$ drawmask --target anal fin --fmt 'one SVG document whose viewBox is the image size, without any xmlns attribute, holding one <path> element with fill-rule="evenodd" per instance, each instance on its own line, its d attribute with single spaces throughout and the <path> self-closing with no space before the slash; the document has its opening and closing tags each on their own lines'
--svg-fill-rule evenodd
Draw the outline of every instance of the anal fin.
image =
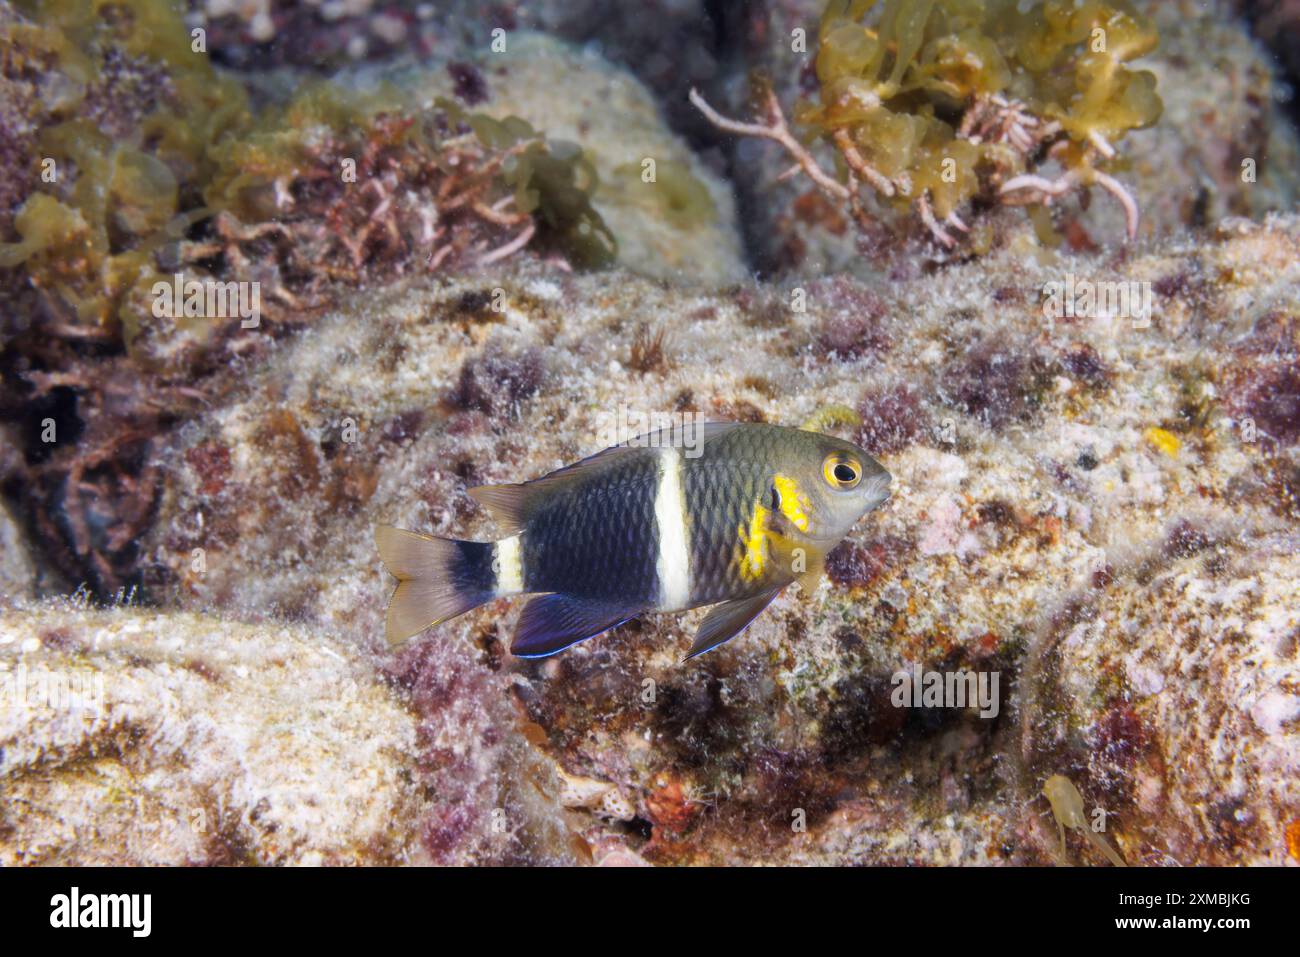
<svg viewBox="0 0 1300 957">
<path fill-rule="evenodd" d="M 685 659 L 690 659 L 706 652 L 733 637 L 748 625 L 776 596 L 782 589 L 778 587 L 747 598 L 723 602 L 713 606 L 700 627 Z"/>
<path fill-rule="evenodd" d="M 521 613 L 511 645 L 511 653 L 519 657 L 538 658 L 552 655 L 574 644 L 597 635 L 639 614 L 643 609 L 587 600 L 563 594 L 555 593 L 535 597 L 528 602 Z"/>
</svg>

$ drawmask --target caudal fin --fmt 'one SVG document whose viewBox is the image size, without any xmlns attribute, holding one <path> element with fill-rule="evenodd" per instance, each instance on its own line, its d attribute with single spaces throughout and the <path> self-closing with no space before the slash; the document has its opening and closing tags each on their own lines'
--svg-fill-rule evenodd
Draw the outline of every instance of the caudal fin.
<svg viewBox="0 0 1300 957">
<path fill-rule="evenodd" d="M 386 624 L 386 636 L 390 643 L 400 642 L 432 626 L 464 613 L 493 598 L 496 593 L 496 574 L 493 567 L 494 544 L 464 541 L 428 536 L 386 525 L 376 526 L 376 545 L 389 572 L 400 581 L 389 603 Z"/>
</svg>

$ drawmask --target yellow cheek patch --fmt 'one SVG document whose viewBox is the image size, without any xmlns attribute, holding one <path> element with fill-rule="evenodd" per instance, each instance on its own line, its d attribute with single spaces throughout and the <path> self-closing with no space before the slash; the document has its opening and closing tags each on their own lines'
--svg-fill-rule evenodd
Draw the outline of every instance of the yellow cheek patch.
<svg viewBox="0 0 1300 957">
<path fill-rule="evenodd" d="M 772 481 L 778 493 L 781 514 L 799 531 L 806 531 L 809 524 L 808 510 L 812 507 L 810 500 L 799 489 L 795 480 L 782 474 L 777 474 Z"/>
<path fill-rule="evenodd" d="M 756 504 L 747 529 L 744 524 L 737 526 L 744 550 L 740 562 L 741 576 L 748 580 L 755 580 L 762 576 L 768 560 L 767 549 L 767 519 L 770 514 L 769 510 L 760 504 Z"/>
</svg>

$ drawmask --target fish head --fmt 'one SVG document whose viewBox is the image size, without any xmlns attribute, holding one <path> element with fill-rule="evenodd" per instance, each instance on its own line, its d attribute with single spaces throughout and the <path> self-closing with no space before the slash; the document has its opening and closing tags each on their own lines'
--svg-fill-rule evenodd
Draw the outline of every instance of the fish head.
<svg viewBox="0 0 1300 957">
<path fill-rule="evenodd" d="M 780 493 L 782 510 L 798 529 L 799 537 L 825 550 L 841 540 L 864 514 L 880 506 L 890 497 L 891 474 L 864 449 L 848 441 L 818 433 L 806 432 L 796 456 L 798 464 L 790 469 L 790 488 L 782 488 L 782 476 L 778 475 L 774 485 Z M 802 514 L 792 514 L 791 499 Z"/>
</svg>

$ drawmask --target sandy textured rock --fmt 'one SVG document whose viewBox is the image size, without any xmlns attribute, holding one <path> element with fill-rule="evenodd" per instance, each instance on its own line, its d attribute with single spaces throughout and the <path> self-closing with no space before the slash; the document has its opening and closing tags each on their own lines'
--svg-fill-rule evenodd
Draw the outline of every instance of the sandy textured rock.
<svg viewBox="0 0 1300 957">
<path fill-rule="evenodd" d="M 1300 806 L 1300 669 L 1297 665 L 1300 607 L 1296 601 L 1300 570 L 1300 529 L 1293 530 L 1256 539 L 1239 537 L 1232 527 L 1217 528 L 1175 550 L 1196 553 L 1170 563 L 1165 555 L 1153 556 L 1133 570 L 1146 586 L 1111 588 L 1103 600 L 1084 599 L 1077 613 L 1047 633 L 1031 654 L 1029 672 L 1037 686 L 1023 715 L 1024 747 L 1034 766 L 1049 771 L 1078 761 L 1081 775 L 1099 783 L 1117 818 L 1122 848 L 1139 849 L 1149 863 L 1282 864 L 1289 861 L 1285 835 Z"/>
<path fill-rule="evenodd" d="M 431 709 L 422 722 L 409 710 L 409 700 L 437 687 L 429 678 L 387 686 L 354 647 L 291 624 L 246 625 L 211 617 L 121 609 L 92 612 L 65 602 L 22 606 L 0 612 L 0 775 L 0 862 L 12 864 L 326 864 L 568 859 L 568 837 L 555 801 L 539 790 L 553 773 L 540 763 L 521 797 L 512 784 L 500 785 L 495 766 L 508 754 L 511 773 L 530 766 L 526 745 L 498 720 L 484 735 L 441 745 L 451 726 L 459 733 L 473 724 L 473 685 L 459 687 L 455 725 L 439 722 Z M 455 847 L 440 842 L 450 822 L 455 822 Z M 445 746 L 456 755 L 440 760 L 435 749 Z"/>
<path fill-rule="evenodd" d="M 1226 709 L 1257 709 L 1271 729 L 1266 745 L 1242 754 L 1241 780 L 1259 780 L 1294 757 L 1300 744 L 1283 702 L 1234 699 L 1254 659 L 1211 622 L 1204 641 L 1221 643 L 1226 684 L 1183 685 L 1166 676 L 1162 703 L 1134 704 L 1165 769 L 1196 765 L 1204 772 L 1142 780 L 1160 799 L 1137 803 L 1134 780 L 1106 773 L 1097 756 L 1112 745 L 1088 727 L 1116 720 L 1031 669 L 1032 695 L 1020 680 L 1055 636 L 1093 618 L 1143 606 L 1189 643 L 1174 592 L 1146 588 L 1210 540 L 1228 549 L 1218 588 L 1252 588 L 1257 549 L 1284 549 L 1296 527 L 1300 429 L 1295 285 L 1300 276 L 1300 223 L 1286 218 L 1261 227 L 1234 221 L 1206 243 L 1169 245 L 1120 261 L 1027 248 L 877 289 L 842 278 L 806 284 L 806 312 L 790 310 L 792 289 L 741 288 L 719 294 L 685 293 L 631 277 L 547 277 L 535 268 L 491 278 L 392 288 L 324 321 L 249 382 L 248 396 L 185 428 L 162 458 L 170 474 L 150 552 L 156 593 L 166 601 L 258 618 L 284 613 L 377 649 L 388 588 L 371 541 L 378 520 L 459 537 L 494 538 L 492 524 L 463 492 L 468 485 L 529 479 L 609 444 L 620 409 L 697 411 L 706 419 L 759 419 L 796 425 L 827 404 L 858 405 L 865 421 L 856 434 L 895 474 L 895 499 L 831 556 L 828 581 L 812 596 L 788 591 L 738 640 L 686 667 L 678 662 L 700 614 L 638 620 L 545 662 L 514 661 L 504 653 L 518 608 L 502 600 L 437 629 L 405 653 L 432 662 L 476 652 L 480 665 L 507 678 L 535 736 L 568 774 L 612 784 L 649 824 L 653 838 L 638 851 L 653 861 L 791 860 L 1049 863 L 1058 854 L 1039 789 L 1048 773 L 1064 773 L 1113 814 L 1122 851 L 1133 860 L 1276 862 L 1295 799 L 1283 787 L 1232 791 L 1256 825 L 1235 842 L 1183 836 L 1180 812 L 1230 775 L 1202 724 Z M 999 717 L 891 707 L 890 675 L 913 666 L 998 671 L 1003 685 Z M 1077 280 L 1151 282 L 1150 326 L 1103 309 L 1087 317 L 1044 319 L 1044 284 Z M 1294 647 L 1294 626 L 1275 614 L 1284 577 L 1239 613 L 1264 647 Z M 1089 653 L 1114 661 L 1154 653 L 1118 629 L 1090 631 Z M 632 361 L 643 328 L 666 333 L 664 362 Z M 1076 708 L 1081 714 L 1064 740 L 1045 730 Z M 1269 681 L 1287 691 L 1296 667 L 1293 653 Z M 204 547 L 207 570 L 193 573 L 188 555 Z M 503 312 L 491 309 L 491 289 L 505 290 Z M 789 829 L 800 808 L 808 830 Z"/>
<path fill-rule="evenodd" d="M 21 524 L 21 514 L 0 500 L 0 602 L 33 598 L 44 583 L 26 533 Z M 21 454 L 5 432 L 0 431 L 0 475 L 12 474 L 21 460 Z"/>
<path fill-rule="evenodd" d="M 484 46 L 493 27 L 544 32 L 596 50 L 606 59 L 636 74 L 655 94 L 676 130 L 697 134 L 703 132 L 703 123 L 687 100 L 688 89 L 708 82 L 718 74 L 728 53 L 725 44 L 737 20 L 744 15 L 743 5 L 711 5 L 700 0 L 640 0 L 634 12 L 611 7 L 605 0 L 548 0 L 515 5 L 505 17 L 500 8 L 486 7 L 475 0 L 456 0 L 438 5 L 437 32 L 444 48 L 471 50 Z"/>
<path fill-rule="evenodd" d="M 479 0 L 441 0 L 433 4 L 416 0 L 382 3 L 364 0 L 325 3 L 320 0 L 255 0 L 233 4 L 228 0 L 207 0 L 194 4 L 193 18 L 209 30 L 209 50 L 226 62 L 253 71 L 291 64 L 317 71 L 322 65 L 389 58 L 400 52 L 462 60 L 489 46 L 494 29 L 538 31 L 594 49 L 608 60 L 634 72 L 656 94 L 676 129 L 698 129 L 700 120 L 685 98 L 690 87 L 711 79 L 719 69 L 732 21 L 744 11 L 699 0 L 638 0 L 634 15 L 623 15 L 605 0 L 530 0 L 526 3 L 484 3 Z"/>
</svg>

